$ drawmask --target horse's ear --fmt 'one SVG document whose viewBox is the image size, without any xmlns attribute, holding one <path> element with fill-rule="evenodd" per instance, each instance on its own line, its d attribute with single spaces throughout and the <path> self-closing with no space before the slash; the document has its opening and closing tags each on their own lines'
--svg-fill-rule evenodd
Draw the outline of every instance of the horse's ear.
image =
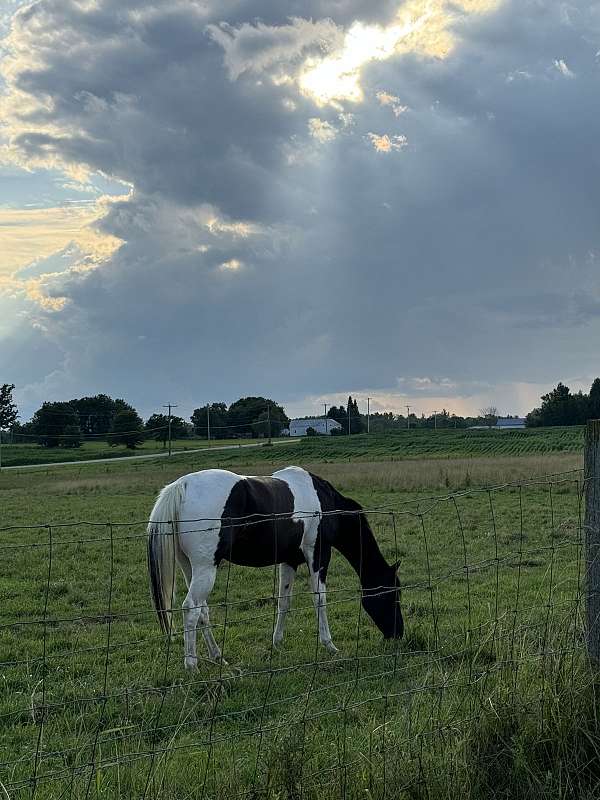
<svg viewBox="0 0 600 800">
<path fill-rule="evenodd" d="M 395 563 L 391 565 L 393 570 L 396 572 L 397 572 L 399 568 L 401 563 L 401 559 L 400 559 L 395 562 Z"/>
</svg>

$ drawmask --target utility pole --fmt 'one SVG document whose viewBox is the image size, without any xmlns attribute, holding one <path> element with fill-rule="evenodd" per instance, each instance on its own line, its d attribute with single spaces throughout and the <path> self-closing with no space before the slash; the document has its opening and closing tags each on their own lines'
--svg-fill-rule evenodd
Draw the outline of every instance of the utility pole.
<svg viewBox="0 0 600 800">
<path fill-rule="evenodd" d="M 326 436 L 328 433 L 328 424 L 327 409 L 327 405 L 328 404 L 324 403 L 325 419 L 325 430 Z"/>
<path fill-rule="evenodd" d="M 407 429 L 410 429 L 410 406 L 406 405 L 407 411 Z"/>
<path fill-rule="evenodd" d="M 0 472 L 2 468 L 2 430 L 0 427 Z"/>
<path fill-rule="evenodd" d="M 434 410 L 433 414 L 434 416 L 434 430 L 437 430 L 437 410 Z"/>
<path fill-rule="evenodd" d="M 368 396 L 367 401 L 367 432 L 369 435 L 370 431 L 370 399 Z"/>
<path fill-rule="evenodd" d="M 206 408 L 207 416 L 207 441 L 209 445 L 210 443 L 210 407 L 208 403 L 207 404 Z"/>
<path fill-rule="evenodd" d="M 162 406 L 168 409 L 168 456 L 170 457 L 172 452 L 171 433 L 171 409 L 179 407 L 175 404 L 168 403 Z"/>
<path fill-rule="evenodd" d="M 347 409 L 348 425 L 348 435 L 351 435 L 351 406 L 349 402 L 348 405 Z"/>
<path fill-rule="evenodd" d="M 268 404 L 267 407 L 267 411 L 268 433 L 268 444 L 270 445 L 272 444 L 271 437 L 271 429 L 270 408 L 270 404 Z"/>
</svg>

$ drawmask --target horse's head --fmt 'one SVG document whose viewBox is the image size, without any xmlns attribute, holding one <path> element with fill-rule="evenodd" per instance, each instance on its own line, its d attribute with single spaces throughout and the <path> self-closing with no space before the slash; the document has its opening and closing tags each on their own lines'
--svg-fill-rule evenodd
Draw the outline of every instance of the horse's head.
<svg viewBox="0 0 600 800">
<path fill-rule="evenodd" d="M 397 573 L 399 562 L 391 566 L 388 566 L 382 571 L 378 585 L 368 589 L 363 588 L 362 595 L 362 604 L 364 609 L 387 640 L 392 638 L 399 639 L 403 637 L 404 625 L 400 605 L 400 583 Z"/>
</svg>

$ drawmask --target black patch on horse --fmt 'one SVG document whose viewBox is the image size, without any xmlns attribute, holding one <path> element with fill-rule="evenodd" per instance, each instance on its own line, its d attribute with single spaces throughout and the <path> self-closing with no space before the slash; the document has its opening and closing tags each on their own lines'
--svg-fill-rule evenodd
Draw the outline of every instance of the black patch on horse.
<svg viewBox="0 0 600 800">
<path fill-rule="evenodd" d="M 296 569 L 305 560 L 300 547 L 303 533 L 303 523 L 292 520 L 294 497 L 287 483 L 279 479 L 270 477 L 246 477 L 239 480 L 232 489 L 224 507 L 218 545 L 214 559 L 217 566 L 223 558 L 237 565 L 259 567 L 285 563 Z"/>
</svg>

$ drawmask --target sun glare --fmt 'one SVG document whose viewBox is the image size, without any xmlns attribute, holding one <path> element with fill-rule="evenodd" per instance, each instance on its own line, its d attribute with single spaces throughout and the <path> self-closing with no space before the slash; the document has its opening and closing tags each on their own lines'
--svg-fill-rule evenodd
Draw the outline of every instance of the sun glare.
<svg viewBox="0 0 600 800">
<path fill-rule="evenodd" d="M 331 56 L 319 61 L 312 59 L 307 62 L 300 80 L 300 87 L 303 93 L 310 95 L 322 105 L 335 100 L 361 101 L 363 97 L 360 81 L 360 68 L 370 61 L 388 59 L 395 51 L 398 43 L 413 30 L 424 22 L 426 14 L 419 20 L 385 28 L 367 25 L 356 21 L 347 32 L 342 50 L 339 54 Z"/>
<path fill-rule="evenodd" d="M 363 91 L 360 84 L 361 70 L 368 62 L 386 60 L 395 54 L 410 51 L 441 58 L 445 58 L 454 46 L 454 38 L 449 28 L 457 13 L 482 13 L 496 6 L 501 0 L 454 0 L 451 4 L 446 0 L 410 0 L 402 6 L 393 24 L 386 27 L 354 22 L 345 35 L 343 45 L 340 50 L 321 59 L 311 58 L 306 61 L 299 78 L 299 86 L 302 93 L 310 97 L 319 105 L 339 105 L 343 101 L 357 103 L 363 100 Z"/>
</svg>

